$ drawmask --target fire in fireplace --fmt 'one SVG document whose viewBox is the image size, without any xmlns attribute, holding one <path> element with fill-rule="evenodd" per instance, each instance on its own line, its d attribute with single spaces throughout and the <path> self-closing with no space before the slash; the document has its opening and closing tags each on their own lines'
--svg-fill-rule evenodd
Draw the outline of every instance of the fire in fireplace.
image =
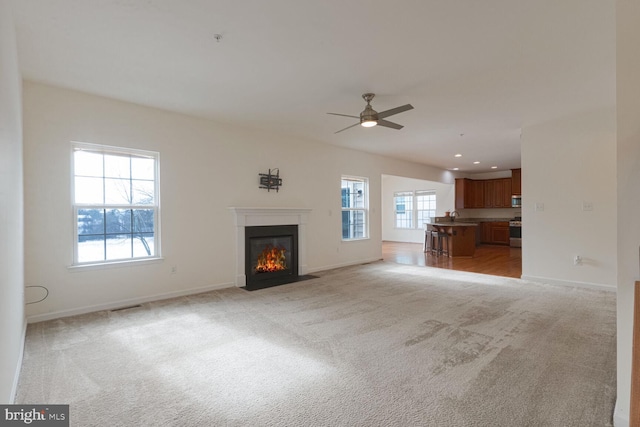
<svg viewBox="0 0 640 427">
<path fill-rule="evenodd" d="M 297 252 L 298 240 L 297 225 L 287 225 L 283 226 L 261 226 L 245 228 L 245 261 L 246 289 L 253 290 L 296 281 L 298 274 L 298 267 Z"/>
<path fill-rule="evenodd" d="M 270 244 L 267 244 L 264 249 L 259 255 L 255 269 L 257 273 L 264 273 L 280 271 L 288 269 L 286 260 L 287 250 L 284 246 L 279 246 L 277 247 Z"/>
</svg>

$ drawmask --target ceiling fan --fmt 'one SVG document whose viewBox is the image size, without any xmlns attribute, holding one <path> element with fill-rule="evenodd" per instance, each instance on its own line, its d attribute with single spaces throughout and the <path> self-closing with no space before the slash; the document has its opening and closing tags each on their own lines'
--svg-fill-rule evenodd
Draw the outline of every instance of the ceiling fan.
<svg viewBox="0 0 640 427">
<path fill-rule="evenodd" d="M 364 127 L 372 127 L 377 125 L 394 129 L 399 130 L 403 128 L 403 126 L 396 123 L 384 120 L 384 118 L 406 111 L 410 110 L 414 108 L 411 104 L 408 104 L 387 110 L 379 113 L 372 109 L 370 103 L 376 94 L 371 93 L 366 93 L 361 96 L 367 103 L 365 109 L 361 112 L 359 116 L 348 115 L 336 113 L 326 113 L 333 115 L 348 117 L 359 119 L 359 122 L 349 126 L 334 133 L 338 133 L 358 125 L 359 124 Z"/>
</svg>

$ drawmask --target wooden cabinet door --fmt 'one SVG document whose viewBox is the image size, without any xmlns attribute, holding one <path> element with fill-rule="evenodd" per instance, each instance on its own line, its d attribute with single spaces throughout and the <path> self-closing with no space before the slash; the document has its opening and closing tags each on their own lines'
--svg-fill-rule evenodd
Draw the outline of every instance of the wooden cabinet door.
<svg viewBox="0 0 640 427">
<path fill-rule="evenodd" d="M 467 179 L 457 178 L 455 180 L 455 209 L 465 209 L 465 205 L 466 183 Z"/>
<path fill-rule="evenodd" d="M 502 208 L 503 207 L 507 208 L 511 207 L 512 185 L 512 181 L 510 178 L 506 178 L 502 180 L 503 192 L 503 197 L 501 201 Z"/>
<path fill-rule="evenodd" d="M 512 185 L 512 195 L 521 195 L 521 169 L 512 169 L 512 179 L 511 177 Z"/>
<path fill-rule="evenodd" d="M 504 188 L 502 180 L 492 180 L 493 182 L 492 206 L 496 208 L 503 207 L 504 193 Z"/>
<path fill-rule="evenodd" d="M 494 180 L 485 180 L 481 182 L 483 182 L 484 190 L 484 207 L 487 208 L 493 208 L 493 198 L 495 183 L 494 185 Z"/>
<path fill-rule="evenodd" d="M 510 243 L 509 230 L 509 226 L 508 222 L 493 222 L 491 229 L 491 242 L 494 244 L 498 244 L 509 245 Z"/>
<path fill-rule="evenodd" d="M 476 208 L 484 208 L 484 186 L 483 182 L 478 180 L 479 181 L 473 181 L 473 199 L 471 202 L 471 207 Z"/>
<path fill-rule="evenodd" d="M 481 243 L 491 244 L 491 237 L 492 223 L 490 222 L 483 222 L 480 224 L 481 230 Z"/>
</svg>

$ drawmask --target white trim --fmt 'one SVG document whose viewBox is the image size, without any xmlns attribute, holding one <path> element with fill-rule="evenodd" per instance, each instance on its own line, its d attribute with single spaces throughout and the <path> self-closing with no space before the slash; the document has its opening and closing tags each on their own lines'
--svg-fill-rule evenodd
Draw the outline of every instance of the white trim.
<svg viewBox="0 0 640 427">
<path fill-rule="evenodd" d="M 234 283 L 222 283 L 196 288 L 192 288 L 185 290 L 170 292 L 143 297 L 140 297 L 83 307 L 31 316 L 27 318 L 27 323 L 33 323 L 95 312 L 105 310 L 109 310 L 133 305 L 179 297 L 198 294 L 221 289 L 233 287 Z"/>
<path fill-rule="evenodd" d="M 615 402 L 614 410 L 613 423 L 614 427 L 628 427 L 629 425 L 629 415 L 627 414 L 622 414 L 622 413 L 618 411 L 618 401 L 616 398 L 616 404 Z"/>
<path fill-rule="evenodd" d="M 307 234 L 306 230 L 309 214 L 312 209 L 304 208 L 263 208 L 241 207 L 229 207 L 228 209 L 235 214 L 236 236 L 236 269 L 235 286 L 242 287 L 246 285 L 245 264 L 245 227 L 250 226 L 291 225 L 298 225 L 298 275 L 304 275 L 308 273 L 307 256 Z"/>
<path fill-rule="evenodd" d="M 21 370 L 23 362 L 24 355 L 24 351 L 26 340 L 27 323 L 25 320 L 23 323 L 23 329 L 21 339 L 21 344 L 17 362 L 16 370 L 14 376 L 12 387 L 9 398 L 9 404 L 14 404 L 17 392 Z"/>
<path fill-rule="evenodd" d="M 120 260 L 116 260 L 97 263 L 92 263 L 72 265 L 67 266 L 67 269 L 71 272 L 75 272 L 91 270 L 105 269 L 129 267 L 160 263 L 164 261 L 164 257 L 146 257 L 144 258 L 135 258 Z"/>
<path fill-rule="evenodd" d="M 542 277 L 521 275 L 521 279 L 523 280 L 554 285 L 574 287 L 591 289 L 605 291 L 617 292 L 617 287 L 614 285 L 600 284 L 596 283 L 582 282 L 570 280 L 565 280 Z"/>
<path fill-rule="evenodd" d="M 381 261 L 384 259 L 375 257 L 377 258 L 370 258 L 361 260 L 342 263 L 336 264 L 310 269 L 307 273 L 312 273 L 340 268 L 347 267 L 355 265 L 360 265 L 375 262 Z"/>
</svg>

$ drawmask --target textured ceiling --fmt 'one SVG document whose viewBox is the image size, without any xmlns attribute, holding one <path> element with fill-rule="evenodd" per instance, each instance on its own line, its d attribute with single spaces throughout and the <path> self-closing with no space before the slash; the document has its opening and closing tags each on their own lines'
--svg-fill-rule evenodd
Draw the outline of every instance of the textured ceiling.
<svg viewBox="0 0 640 427">
<path fill-rule="evenodd" d="M 468 172 L 487 172 L 492 164 L 503 170 L 519 166 L 521 128 L 586 110 L 615 106 L 615 2 L 607 0 L 398 0 L 394 1 L 350 0 L 305 1 L 301 0 L 13 0 L 20 59 L 23 78 L 223 122 L 299 136 L 312 140 Z M 358 115 L 365 105 L 360 95 L 366 92 L 377 93 L 372 105 L 378 112 L 410 102 L 416 109 L 388 118 L 406 127 L 399 131 L 378 127 L 367 129 L 358 126 L 338 134 L 333 133 L 353 123 L 352 119 L 325 114 L 329 112 Z M 219 43 L 214 34 L 223 35 Z"/>
</svg>

